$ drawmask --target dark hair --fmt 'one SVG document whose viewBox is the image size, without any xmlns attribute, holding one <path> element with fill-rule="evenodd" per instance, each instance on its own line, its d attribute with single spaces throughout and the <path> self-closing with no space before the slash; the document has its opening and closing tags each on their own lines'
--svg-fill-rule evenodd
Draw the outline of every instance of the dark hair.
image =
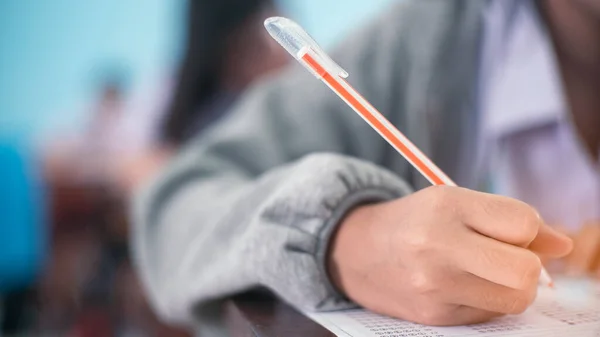
<svg viewBox="0 0 600 337">
<path fill-rule="evenodd" d="M 189 0 L 185 52 L 170 106 L 163 124 L 163 139 L 178 146 L 185 138 L 186 127 L 193 121 L 198 108 L 211 99 L 218 90 L 221 64 L 225 51 L 225 43 L 227 39 L 242 23 L 267 5 L 272 5 L 272 0 Z"/>
</svg>

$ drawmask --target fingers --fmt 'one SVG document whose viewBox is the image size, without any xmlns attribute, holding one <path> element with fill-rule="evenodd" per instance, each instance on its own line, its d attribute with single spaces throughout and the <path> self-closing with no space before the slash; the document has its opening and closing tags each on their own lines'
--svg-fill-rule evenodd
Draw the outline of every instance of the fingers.
<svg viewBox="0 0 600 337">
<path fill-rule="evenodd" d="M 465 238 L 466 242 L 460 247 L 455 247 L 454 252 L 455 256 L 454 260 L 460 270 L 467 272 L 487 281 L 509 288 L 522 290 L 537 285 L 542 266 L 539 257 L 529 250 L 501 242 L 495 240 L 487 237 L 473 233 Z"/>
<path fill-rule="evenodd" d="M 503 315 L 503 314 L 461 305 L 452 305 L 448 304 L 446 305 L 440 306 L 435 309 L 431 309 L 421 310 L 419 314 L 412 320 L 418 323 L 431 326 L 452 326 L 482 323 Z"/>
<path fill-rule="evenodd" d="M 573 249 L 573 240 L 566 235 L 554 229 L 546 224 L 543 224 L 539 227 L 537 236 L 535 238 L 527 248 L 547 258 L 560 258 L 569 254 Z M 600 234 L 597 238 L 600 239 Z"/>
<path fill-rule="evenodd" d="M 455 312 L 455 320 L 457 325 L 461 325 L 476 324 L 486 322 L 494 318 L 499 317 L 504 315 L 500 313 L 482 310 L 476 308 L 465 306 L 459 306 Z"/>
<path fill-rule="evenodd" d="M 502 314 L 519 314 L 525 311 L 533 302 L 537 294 L 537 286 L 535 284 L 527 289 L 519 290 L 513 289 L 493 283 L 479 277 L 465 273 L 457 278 L 456 283 L 462 285 L 449 294 L 452 296 L 447 299 L 448 302 L 480 310 Z"/>
<path fill-rule="evenodd" d="M 583 275 L 594 270 L 597 264 L 600 253 L 600 227 L 596 224 L 590 224 L 583 227 L 574 237 L 574 247 L 572 252 L 566 259 L 566 272 L 572 275 Z"/>
<path fill-rule="evenodd" d="M 468 227 L 481 234 L 512 245 L 529 248 L 544 255 L 560 257 L 568 254 L 572 245 L 571 241 L 567 236 L 552 229 L 544 223 L 535 209 L 528 205 L 515 199 L 489 194 L 460 189 L 458 196 L 461 200 L 459 211 L 463 220 Z"/>
<path fill-rule="evenodd" d="M 509 198 L 490 194 L 471 191 L 463 189 L 461 215 L 466 224 L 475 231 L 486 236 L 517 246 L 526 247 L 534 240 L 537 235 L 539 228 L 543 223 L 539 215 L 533 208 L 522 202 Z"/>
</svg>

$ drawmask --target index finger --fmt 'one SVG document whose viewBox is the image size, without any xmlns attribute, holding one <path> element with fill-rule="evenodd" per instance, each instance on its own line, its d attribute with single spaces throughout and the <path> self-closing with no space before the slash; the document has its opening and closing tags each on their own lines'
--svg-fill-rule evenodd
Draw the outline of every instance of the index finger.
<svg viewBox="0 0 600 337">
<path fill-rule="evenodd" d="M 481 234 L 506 243 L 522 247 L 528 247 L 534 240 L 538 234 L 540 228 L 545 225 L 538 212 L 532 207 L 520 201 L 506 197 L 463 189 L 462 195 L 459 196 L 462 200 L 460 209 L 458 211 L 461 218 L 468 227 Z M 552 239 L 556 238 L 559 240 L 564 236 L 556 232 L 551 230 L 546 233 Z"/>
</svg>

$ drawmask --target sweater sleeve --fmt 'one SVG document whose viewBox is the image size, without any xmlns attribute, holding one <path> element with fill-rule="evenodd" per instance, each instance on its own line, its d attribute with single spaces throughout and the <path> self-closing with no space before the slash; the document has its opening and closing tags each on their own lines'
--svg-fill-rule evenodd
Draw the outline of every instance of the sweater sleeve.
<svg viewBox="0 0 600 337">
<path fill-rule="evenodd" d="M 410 188 L 400 176 L 379 166 L 388 145 L 327 88 L 299 66 L 293 66 L 282 74 L 268 80 L 251 90 L 227 117 L 189 145 L 159 177 L 136 198 L 135 205 L 133 242 L 134 256 L 153 305 L 162 318 L 174 323 L 193 324 L 194 308 L 257 287 L 267 288 L 301 310 L 332 310 L 351 306 L 331 285 L 326 274 L 324 261 L 330 236 L 346 213 L 358 204 L 394 199 L 410 193 Z M 372 25 L 355 34 L 350 44 L 338 50 L 334 57 L 356 80 L 351 83 L 384 112 L 399 94 L 392 91 L 397 62 L 403 62 L 401 25 L 405 11 L 398 5 Z"/>
</svg>

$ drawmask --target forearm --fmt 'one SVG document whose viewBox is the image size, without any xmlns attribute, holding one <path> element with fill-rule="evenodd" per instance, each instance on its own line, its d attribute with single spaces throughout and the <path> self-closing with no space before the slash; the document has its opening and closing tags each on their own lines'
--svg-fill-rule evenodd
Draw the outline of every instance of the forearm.
<svg viewBox="0 0 600 337">
<path fill-rule="evenodd" d="M 266 173 L 255 180 L 245 180 L 240 177 L 224 176 L 210 180 L 196 179 L 184 185 L 161 204 L 151 206 L 164 189 L 169 189 L 169 177 L 139 202 L 135 250 L 142 273 L 154 304 L 163 317 L 171 321 L 190 321 L 193 307 L 204 302 L 224 297 L 256 287 L 266 287 L 295 306 L 307 310 L 328 310 L 351 306 L 332 288 L 325 271 L 325 257 L 330 236 L 347 211 L 362 203 L 389 200 L 410 192 L 407 186 L 393 174 L 366 162 L 336 155 L 311 155 L 295 163 Z M 152 211 L 159 216 L 145 219 Z"/>
</svg>

